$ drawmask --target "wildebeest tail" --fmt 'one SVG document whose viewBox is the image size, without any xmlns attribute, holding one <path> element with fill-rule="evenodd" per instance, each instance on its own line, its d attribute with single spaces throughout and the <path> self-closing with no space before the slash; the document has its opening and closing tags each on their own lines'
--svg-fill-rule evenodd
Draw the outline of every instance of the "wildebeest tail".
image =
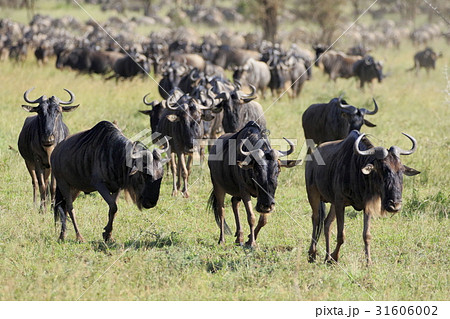
<svg viewBox="0 0 450 319">
<path fill-rule="evenodd" d="M 324 202 L 320 201 L 319 208 L 319 212 L 318 210 L 319 216 L 319 222 L 316 231 L 317 241 L 320 237 L 320 235 L 324 226 L 325 216 L 326 218 L 325 209 L 326 209 L 325 204 Z"/>
<path fill-rule="evenodd" d="M 58 187 L 56 187 L 55 199 L 54 208 L 53 206 L 54 212 L 54 217 L 55 227 L 56 225 L 56 224 L 60 218 L 60 214 L 64 214 L 65 202 L 63 197 Z"/>
<path fill-rule="evenodd" d="M 213 210 L 215 217 L 216 222 L 219 227 L 220 227 L 220 219 L 219 208 L 217 204 L 217 199 L 214 193 L 214 191 L 212 191 L 208 200 L 207 209 L 209 210 Z M 224 218 L 224 230 L 226 235 L 232 235 L 231 231 Z"/>
</svg>

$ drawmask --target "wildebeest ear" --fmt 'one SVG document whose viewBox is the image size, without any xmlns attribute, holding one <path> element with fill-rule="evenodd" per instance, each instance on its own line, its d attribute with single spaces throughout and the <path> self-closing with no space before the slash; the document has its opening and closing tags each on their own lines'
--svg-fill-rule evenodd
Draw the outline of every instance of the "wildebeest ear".
<svg viewBox="0 0 450 319">
<path fill-rule="evenodd" d="M 293 167 L 301 164 L 302 160 L 280 160 L 280 163 L 281 167 L 291 168 Z"/>
<path fill-rule="evenodd" d="M 38 111 L 38 107 L 35 107 L 27 105 L 22 105 L 22 108 L 27 111 L 30 112 L 36 112 Z"/>
<path fill-rule="evenodd" d="M 139 171 L 137 167 L 134 165 L 133 166 L 129 174 L 131 176 L 135 174 Z"/>
<path fill-rule="evenodd" d="M 253 167 L 253 162 L 248 163 L 245 161 L 238 161 L 237 163 L 240 168 L 246 170 L 252 169 Z"/>
<path fill-rule="evenodd" d="M 146 115 L 151 116 L 152 110 L 139 110 L 139 112 Z"/>
<path fill-rule="evenodd" d="M 364 175 L 368 175 L 369 174 L 374 170 L 375 170 L 374 165 L 372 164 L 368 164 L 363 168 L 361 170 Z"/>
<path fill-rule="evenodd" d="M 171 122 L 175 122 L 179 121 L 179 117 L 178 116 L 173 114 L 170 114 L 165 117 Z"/>
<path fill-rule="evenodd" d="M 404 166 L 405 170 L 404 174 L 408 176 L 413 176 L 421 173 L 419 172 L 421 171 L 418 171 L 405 165 Z"/>
<path fill-rule="evenodd" d="M 243 104 L 248 103 L 253 100 L 257 98 L 257 96 L 253 96 L 253 97 L 246 98 L 242 98 L 241 100 Z"/>
<path fill-rule="evenodd" d="M 79 105 L 79 104 L 77 105 L 67 106 L 63 106 L 62 109 L 63 112 L 70 112 L 76 109 Z"/>
<path fill-rule="evenodd" d="M 364 120 L 364 124 L 369 127 L 375 127 L 376 125 L 365 119 Z"/>
</svg>

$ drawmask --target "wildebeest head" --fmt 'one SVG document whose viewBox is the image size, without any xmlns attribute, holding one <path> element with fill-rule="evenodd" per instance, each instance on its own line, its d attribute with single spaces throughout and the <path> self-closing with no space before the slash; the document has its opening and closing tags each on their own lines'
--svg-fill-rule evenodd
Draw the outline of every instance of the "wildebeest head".
<svg viewBox="0 0 450 319">
<path fill-rule="evenodd" d="M 382 82 L 383 77 L 382 68 L 382 63 L 378 61 L 375 61 L 373 57 L 371 56 L 366 56 L 364 59 L 364 68 L 366 73 L 369 77 L 370 78 L 377 78 L 378 82 Z"/>
<path fill-rule="evenodd" d="M 381 196 L 381 203 L 382 209 L 392 213 L 396 213 L 401 209 L 402 203 L 403 175 L 412 176 L 419 174 L 420 172 L 401 163 L 400 159 L 400 155 L 409 155 L 415 152 L 417 147 L 417 142 L 412 136 L 402 133 L 412 141 L 412 148 L 407 151 L 403 150 L 396 146 L 391 146 L 388 150 L 382 147 L 373 147 L 367 139 L 364 140 L 365 149 L 361 150 L 359 145 L 365 134 L 361 134 L 356 140 L 354 144 L 354 152 L 362 156 L 370 156 L 369 162 L 365 166 L 361 168 L 362 173 L 372 179 L 374 185 L 378 185 Z"/>
<path fill-rule="evenodd" d="M 163 165 L 169 159 L 163 159 L 161 154 L 169 149 L 167 138 L 164 138 L 163 143 L 166 147 L 162 150 L 158 149 L 154 149 L 153 152 L 146 148 L 144 144 L 137 142 L 133 143 L 130 156 L 132 161 L 132 165 L 130 169 L 129 178 L 131 187 L 129 188 L 130 194 L 139 209 L 143 208 L 148 209 L 156 206 L 158 199 L 159 199 L 160 187 L 163 175 Z"/>
<path fill-rule="evenodd" d="M 240 125 L 239 120 L 239 109 L 242 104 L 248 103 L 256 98 L 256 89 L 253 85 L 249 85 L 252 90 L 250 94 L 246 94 L 240 91 L 240 83 L 236 80 L 236 85 L 234 89 L 230 91 L 226 89 L 219 93 L 217 86 L 213 87 L 213 90 L 216 90 L 215 106 L 212 111 L 217 113 L 223 110 L 223 126 L 226 132 L 236 132 L 239 128 Z"/>
<path fill-rule="evenodd" d="M 175 94 L 167 99 L 166 107 L 170 111 L 165 114 L 167 120 L 171 122 L 176 128 L 177 134 L 183 141 L 184 153 L 192 153 L 195 148 L 195 144 L 197 140 L 202 138 L 203 134 L 203 127 L 201 122 L 202 118 L 202 110 L 211 110 L 210 106 L 202 106 L 199 101 L 186 94 L 177 99 Z"/>
<path fill-rule="evenodd" d="M 317 68 L 319 65 L 319 60 L 321 56 L 327 49 L 326 45 L 318 44 L 317 45 L 313 45 L 313 47 L 312 47 L 316 54 L 315 62 L 314 63 Z"/>
<path fill-rule="evenodd" d="M 57 142 L 55 139 L 56 132 L 58 128 L 57 123 L 61 120 L 62 112 L 70 112 L 80 105 L 76 105 L 68 106 L 73 103 L 75 97 L 72 92 L 67 89 L 63 89 L 70 94 L 70 101 L 65 102 L 54 96 L 48 98 L 44 95 L 35 100 L 30 100 L 27 95 L 35 88 L 30 88 L 24 94 L 24 99 L 27 103 L 32 104 L 38 103 L 38 106 L 22 105 L 25 110 L 29 112 L 33 112 L 37 113 L 40 139 L 43 146 L 48 147 L 53 146 Z"/>
<path fill-rule="evenodd" d="M 364 118 L 365 115 L 373 115 L 377 113 L 378 109 L 377 103 L 374 98 L 373 100 L 375 108 L 372 112 L 364 108 L 357 108 L 349 104 L 344 100 L 340 98 L 335 98 L 330 101 L 330 103 L 336 103 L 341 111 L 341 116 L 345 118 L 349 125 L 349 132 L 353 130 L 360 130 L 363 124 L 364 124 L 370 127 L 374 127 L 377 126 Z"/>
<path fill-rule="evenodd" d="M 165 105 L 166 101 L 164 100 L 160 102 L 156 100 L 149 102 L 145 98 L 151 93 L 147 93 L 143 98 L 143 103 L 146 105 L 151 107 L 151 109 L 147 110 L 140 110 L 141 113 L 149 116 L 150 118 L 150 126 L 153 134 L 157 131 L 157 127 L 162 115 L 164 108 L 165 110 Z"/>
<path fill-rule="evenodd" d="M 256 210 L 261 213 L 268 213 L 272 211 L 275 205 L 275 194 L 277 186 L 277 180 L 281 167 L 293 167 L 301 162 L 300 161 L 284 160 L 280 160 L 280 157 L 286 156 L 290 154 L 294 151 L 294 146 L 292 142 L 285 138 L 290 146 L 289 151 L 280 151 L 272 149 L 267 138 L 265 133 L 259 127 L 255 122 L 249 122 L 246 126 L 252 126 L 258 128 L 258 131 L 252 132 L 248 138 L 243 140 L 240 146 L 238 158 L 245 158 L 238 162 L 239 167 L 245 170 L 252 170 L 251 174 L 257 194 L 257 199 Z"/>
</svg>

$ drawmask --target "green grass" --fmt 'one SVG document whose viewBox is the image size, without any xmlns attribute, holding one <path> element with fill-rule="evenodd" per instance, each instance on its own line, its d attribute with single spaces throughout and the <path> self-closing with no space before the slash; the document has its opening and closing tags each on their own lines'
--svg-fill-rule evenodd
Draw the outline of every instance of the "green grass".
<svg viewBox="0 0 450 319">
<path fill-rule="evenodd" d="M 149 119 L 136 111 L 145 108 L 141 101 L 143 95 L 152 91 L 152 98 L 159 99 L 155 83 L 150 79 L 121 82 L 105 82 L 98 76 L 78 75 L 73 71 L 55 69 L 53 60 L 48 66 L 38 67 L 31 56 L 22 66 L 6 62 L 1 64 L 0 123 L 0 300 L 118 300 L 372 300 L 448 300 L 449 212 L 450 203 L 449 124 L 448 84 L 444 71 L 450 61 L 448 55 L 438 61 L 436 70 L 427 77 L 423 70 L 418 77 L 404 71 L 412 65 L 412 56 L 416 49 L 405 41 L 400 50 L 376 49 L 373 55 L 385 59 L 385 70 L 391 75 L 371 90 L 359 91 L 355 81 L 339 79 L 336 84 L 332 83 L 315 67 L 312 80 L 306 84 L 300 99 L 290 103 L 286 96 L 272 106 L 272 97 L 262 101 L 272 138 L 289 137 L 302 146 L 304 140 L 301 124 L 301 114 L 312 103 L 326 101 L 344 91 L 349 102 L 358 106 L 371 106 L 371 97 L 375 96 L 380 107 L 379 113 L 369 119 L 378 126 L 364 129 L 376 145 L 410 147 L 410 142 L 399 133 L 406 132 L 417 138 L 419 147 L 416 153 L 402 158 L 403 163 L 423 172 L 415 177 L 404 177 L 404 210 L 391 218 L 376 219 L 372 225 L 374 265 L 369 268 L 365 266 L 362 236 L 362 213 L 346 209 L 346 238 L 339 265 L 307 264 L 307 252 L 311 232 L 310 211 L 304 186 L 303 166 L 282 171 L 276 197 L 278 205 L 260 234 L 258 249 L 249 250 L 233 246 L 233 238 L 227 237 L 225 247 L 217 246 L 219 231 L 212 214 L 206 211 L 207 198 L 212 187 L 207 166 L 193 168 L 189 199 L 171 197 L 171 178 L 164 177 L 159 204 L 153 209 L 141 211 L 121 197 L 118 202 L 119 210 L 114 225 L 115 244 L 104 245 L 101 234 L 107 221 L 107 205 L 98 194 L 80 196 L 74 203 L 80 228 L 86 242 L 77 244 L 70 222 L 66 243 L 57 242 L 58 231 L 54 226 L 52 213 L 39 214 L 32 203 L 31 181 L 21 157 L 17 152 L 17 137 L 27 114 L 21 108 L 23 91 L 31 87 L 37 87 L 31 95 L 45 94 L 67 98 L 62 88 L 73 90 L 80 108 L 63 116 L 72 133 L 87 129 L 101 120 L 117 120 L 125 135 L 130 136 L 148 127 Z M 431 44 L 437 51 L 448 52 L 445 42 L 436 41 Z M 230 225 L 234 225 L 230 204 L 227 199 L 226 215 Z M 324 257 L 323 242 L 321 238 L 319 260 Z M 246 228 L 245 216 L 240 214 Z"/>
</svg>

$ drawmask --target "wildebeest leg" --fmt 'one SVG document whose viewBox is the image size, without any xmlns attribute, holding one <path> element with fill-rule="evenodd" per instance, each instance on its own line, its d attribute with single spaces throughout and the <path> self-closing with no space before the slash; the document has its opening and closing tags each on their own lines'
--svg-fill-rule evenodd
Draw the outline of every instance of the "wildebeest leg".
<svg viewBox="0 0 450 319">
<path fill-rule="evenodd" d="M 51 207 L 54 207 L 55 200 L 56 188 L 56 180 L 52 172 L 51 174 L 50 190 L 51 198 Z"/>
<path fill-rule="evenodd" d="M 183 197 L 187 198 L 189 197 L 188 188 L 188 182 L 189 172 L 187 166 L 186 168 L 185 155 L 182 153 L 180 157 L 181 161 L 180 162 L 181 175 L 183 179 L 183 186 L 182 193 Z"/>
<path fill-rule="evenodd" d="M 367 265 L 369 265 L 373 262 L 371 260 L 370 247 L 370 242 L 372 237 L 370 233 L 370 227 L 371 217 L 370 212 L 366 211 L 364 213 L 364 219 L 363 238 L 365 246 L 365 250 Z"/>
<path fill-rule="evenodd" d="M 66 208 L 69 215 L 72 221 L 76 235 L 76 240 L 80 242 L 84 242 L 84 239 L 80 233 L 77 225 L 75 213 L 73 207 L 73 201 L 75 200 L 79 193 L 80 192 L 74 189 L 71 189 L 70 195 L 70 199 L 66 199 Z"/>
<path fill-rule="evenodd" d="M 218 244 L 224 244 L 225 242 L 225 224 L 224 203 L 225 193 L 223 189 L 219 186 L 215 185 L 213 184 L 214 189 L 213 190 L 216 201 L 215 202 L 216 204 L 214 208 L 215 210 L 215 216 L 218 216 L 219 223 L 220 233 Z"/>
<path fill-rule="evenodd" d="M 243 229 L 242 231 L 239 215 L 239 204 L 241 200 L 239 197 L 237 197 L 233 196 L 231 200 L 232 203 L 232 207 L 235 219 L 236 227 L 236 231 L 235 236 L 236 238 L 235 243 L 242 245 L 243 245 L 244 240 L 243 236 Z"/>
<path fill-rule="evenodd" d="M 56 214 L 59 214 L 61 221 L 61 230 L 59 238 L 60 241 L 64 241 L 65 237 L 66 229 L 66 217 L 68 212 L 73 209 L 73 204 L 72 193 L 69 185 L 67 185 L 64 181 L 60 181 L 58 187 L 59 193 L 57 196 L 57 202 L 55 208 L 56 212 L 55 213 L 55 222 L 56 220 Z M 72 220 L 74 225 L 77 223 Z"/>
<path fill-rule="evenodd" d="M 106 186 L 102 183 L 97 183 L 99 184 L 94 185 L 95 187 L 103 198 L 107 203 L 109 207 L 108 222 L 106 226 L 104 228 L 103 237 L 105 242 L 107 242 L 111 241 L 111 234 L 113 227 L 113 223 L 115 215 L 117 211 L 117 207 L 116 200 L 119 193 L 119 191 L 116 192 L 111 194 Z"/>
<path fill-rule="evenodd" d="M 36 168 L 36 173 L 39 186 L 40 196 L 40 205 L 39 212 L 41 213 L 45 212 L 46 208 L 46 200 L 47 184 L 44 176 L 44 172 L 42 168 L 39 167 L 39 164 Z"/>
<path fill-rule="evenodd" d="M 34 163 L 27 161 L 25 161 L 27 168 L 32 179 L 33 193 L 33 202 L 36 206 L 36 196 L 38 189 L 38 182 Z"/>
<path fill-rule="evenodd" d="M 250 229 L 250 233 L 248 237 L 249 238 L 247 242 L 246 241 L 246 246 L 253 247 L 257 246 L 256 245 L 255 232 L 255 227 L 256 219 L 255 215 L 253 212 L 251 202 L 251 197 L 249 196 L 244 197 L 246 198 L 242 198 L 247 214 L 247 218 L 249 225 Z"/>
<path fill-rule="evenodd" d="M 328 215 L 325 220 L 324 227 L 324 232 L 326 247 L 326 251 L 325 262 L 331 262 L 330 249 L 330 229 L 332 224 L 336 217 L 335 208 L 333 204 L 331 204 L 330 210 Z"/>
<path fill-rule="evenodd" d="M 343 204 L 341 203 L 335 203 L 335 211 L 337 222 L 337 242 L 336 247 L 331 256 L 332 259 L 337 262 L 338 260 L 340 247 L 344 242 L 345 237 L 344 230 L 344 216 L 345 208 Z"/>
<path fill-rule="evenodd" d="M 173 151 L 171 154 L 171 162 L 170 160 L 172 175 L 173 179 L 173 183 L 172 196 L 176 196 L 177 194 L 177 187 L 176 183 L 177 177 L 177 168 L 176 159 L 176 155 Z"/>
<path fill-rule="evenodd" d="M 317 230 L 320 222 L 319 218 L 320 200 L 320 196 L 315 188 L 308 188 L 307 190 L 309 203 L 312 209 L 312 217 L 311 215 L 313 229 L 311 237 L 311 242 L 310 247 L 308 253 L 308 262 L 314 262 L 316 258 L 318 234 L 317 235 Z"/>
<path fill-rule="evenodd" d="M 264 227 L 267 223 L 268 215 L 270 214 L 262 214 L 261 212 L 258 223 L 255 230 L 255 241 L 257 238 L 258 234 L 262 227 Z"/>
<path fill-rule="evenodd" d="M 190 176 L 191 172 L 192 165 L 193 161 L 193 156 L 194 156 L 193 154 L 189 154 L 187 157 L 187 161 L 186 165 L 188 174 L 188 178 Z M 201 149 L 200 150 L 201 152 Z"/>
</svg>

